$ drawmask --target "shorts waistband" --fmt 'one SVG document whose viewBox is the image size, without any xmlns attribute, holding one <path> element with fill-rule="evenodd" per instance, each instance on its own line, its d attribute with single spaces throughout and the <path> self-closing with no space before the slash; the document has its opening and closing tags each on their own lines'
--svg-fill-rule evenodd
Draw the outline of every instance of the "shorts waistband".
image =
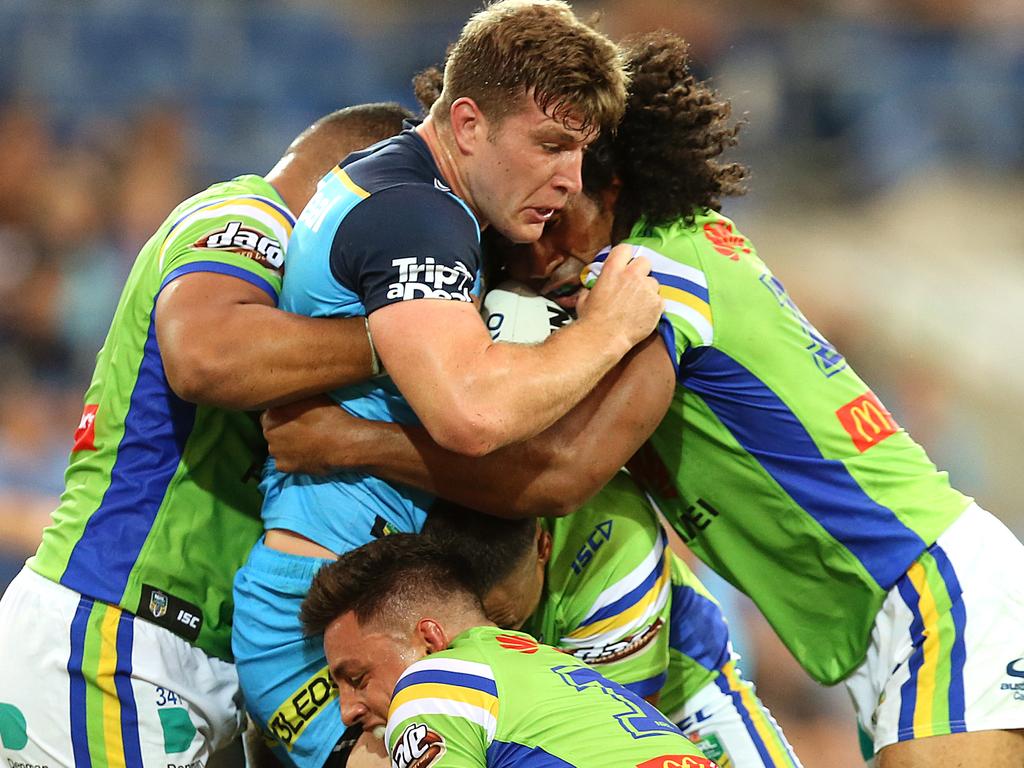
<svg viewBox="0 0 1024 768">
<path fill-rule="evenodd" d="M 308 585 L 322 566 L 335 561 L 329 558 L 318 558 L 282 552 L 266 546 L 262 537 L 252 549 L 245 567 L 270 575 Z"/>
</svg>

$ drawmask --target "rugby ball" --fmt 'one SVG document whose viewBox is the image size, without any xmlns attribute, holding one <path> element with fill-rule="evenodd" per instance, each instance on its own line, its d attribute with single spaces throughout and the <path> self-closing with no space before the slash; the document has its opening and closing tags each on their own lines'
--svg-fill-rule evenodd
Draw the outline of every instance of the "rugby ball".
<svg viewBox="0 0 1024 768">
<path fill-rule="evenodd" d="M 483 302 L 482 315 L 494 341 L 530 344 L 542 342 L 552 333 L 573 320 L 569 312 L 524 284 L 514 281 L 505 281 L 487 293 Z"/>
</svg>

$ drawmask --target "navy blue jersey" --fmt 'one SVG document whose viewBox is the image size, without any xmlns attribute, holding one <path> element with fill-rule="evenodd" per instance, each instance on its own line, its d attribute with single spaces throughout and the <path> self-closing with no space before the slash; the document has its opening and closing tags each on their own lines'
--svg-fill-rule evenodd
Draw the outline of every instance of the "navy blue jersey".
<svg viewBox="0 0 1024 768">
<path fill-rule="evenodd" d="M 479 224 L 467 206 L 448 189 L 423 139 L 413 130 L 351 156 L 325 176 L 296 224 L 289 247 L 289 261 L 280 300 L 281 309 L 315 317 L 367 315 L 384 306 L 402 301 L 424 299 L 470 301 L 479 290 L 481 261 Z M 270 461 L 262 479 L 264 527 L 292 530 L 339 554 L 365 542 L 378 516 L 397 530 L 415 532 L 421 527 L 431 496 L 409 488 L 392 486 L 377 478 L 359 472 L 341 472 L 325 477 L 279 473 Z M 384 376 L 330 393 L 333 399 L 352 414 L 369 419 L 402 423 L 419 423 L 417 418 L 390 378 Z"/>
</svg>

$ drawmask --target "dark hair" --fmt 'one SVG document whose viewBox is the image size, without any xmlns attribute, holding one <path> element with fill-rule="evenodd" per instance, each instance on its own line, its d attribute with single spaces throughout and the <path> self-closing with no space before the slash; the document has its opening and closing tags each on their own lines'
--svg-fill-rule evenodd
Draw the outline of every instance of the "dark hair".
<svg viewBox="0 0 1024 768">
<path fill-rule="evenodd" d="M 395 102 L 381 102 L 355 105 L 337 110 L 320 118 L 301 133 L 292 143 L 291 147 L 295 147 L 315 136 L 325 144 L 332 142 L 339 144 L 351 145 L 355 149 L 360 149 L 401 132 L 403 121 L 415 117 L 411 111 Z"/>
<path fill-rule="evenodd" d="M 323 566 L 315 577 L 300 609 L 300 619 L 308 634 L 321 634 L 339 616 L 352 611 L 362 625 L 377 618 L 387 620 L 404 617 L 427 599 L 443 596 L 446 601 L 464 601 L 482 609 L 475 591 L 474 580 L 469 563 L 426 537 L 413 534 L 392 534 L 373 541 L 343 555 L 336 561 Z"/>
<path fill-rule="evenodd" d="M 729 125 L 731 106 L 705 82 L 697 80 L 689 69 L 688 47 L 683 39 L 664 30 L 630 37 L 621 44 L 633 77 L 625 112 L 615 135 L 602 135 L 590 147 L 584 157 L 583 172 L 584 189 L 592 196 L 609 186 L 616 175 L 623 184 L 616 204 L 614 240 L 623 238 L 641 217 L 650 225 L 664 224 L 682 217 L 690 225 L 697 214 L 706 209 L 720 210 L 722 197 L 743 194 L 747 169 L 739 163 L 721 163 L 715 159 L 735 144 L 740 125 Z"/>
<path fill-rule="evenodd" d="M 455 557 L 463 559 L 471 566 L 476 594 L 482 599 L 492 588 L 507 578 L 533 549 L 538 524 L 535 518 L 505 519 L 483 514 L 443 499 L 438 499 L 430 509 L 421 534 L 430 538 Z"/>
<path fill-rule="evenodd" d="M 520 99 L 530 94 L 544 113 L 569 128 L 587 133 L 612 128 L 622 115 L 628 81 L 619 50 L 610 40 L 576 18 L 568 4 L 559 0 L 498 0 L 471 17 L 448 52 L 444 68 L 444 85 L 438 103 L 446 109 L 459 98 L 471 97 L 487 116 L 497 121 L 519 107 Z"/>
</svg>

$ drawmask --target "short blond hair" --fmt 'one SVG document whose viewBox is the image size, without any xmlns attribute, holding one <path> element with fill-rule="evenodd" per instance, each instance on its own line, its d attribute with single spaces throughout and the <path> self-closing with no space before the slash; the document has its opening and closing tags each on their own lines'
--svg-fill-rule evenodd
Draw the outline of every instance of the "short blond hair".
<svg viewBox="0 0 1024 768">
<path fill-rule="evenodd" d="M 498 121 L 519 108 L 523 97 L 531 96 L 543 112 L 567 127 L 587 133 L 613 128 L 622 116 L 625 107 L 628 79 L 623 57 L 614 43 L 577 18 L 568 4 L 559 0 L 499 0 L 473 15 L 449 50 L 445 63 L 443 88 L 434 114 L 444 120 L 453 101 L 465 97 L 473 99 L 488 118 Z"/>
</svg>

